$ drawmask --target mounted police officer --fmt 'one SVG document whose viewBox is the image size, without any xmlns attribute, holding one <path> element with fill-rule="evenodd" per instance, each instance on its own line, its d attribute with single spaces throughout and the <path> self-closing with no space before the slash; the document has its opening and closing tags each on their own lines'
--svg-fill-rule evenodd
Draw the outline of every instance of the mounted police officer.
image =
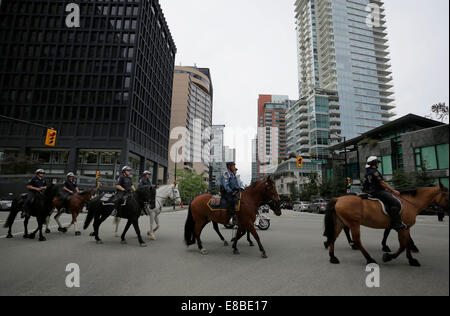
<svg viewBox="0 0 450 316">
<path fill-rule="evenodd" d="M 151 178 L 151 172 L 149 171 L 144 171 L 143 175 L 140 180 L 139 183 L 138 187 L 146 186 L 150 186 L 152 185 Z"/>
<path fill-rule="evenodd" d="M 241 188 L 239 185 L 236 175 L 237 170 L 235 162 L 228 162 L 227 165 L 227 170 L 223 174 L 220 181 L 221 191 L 222 198 L 227 202 L 227 221 L 229 221 L 231 226 L 233 224 L 232 221 L 236 204 Z"/>
<path fill-rule="evenodd" d="M 75 176 L 74 173 L 70 172 L 67 175 L 67 179 L 64 183 L 63 187 L 64 195 L 64 206 L 67 211 L 68 203 L 70 196 L 76 194 L 74 193 L 79 193 L 79 189 L 77 184 L 75 180 Z"/>
<path fill-rule="evenodd" d="M 132 179 L 130 175 L 131 175 L 132 168 L 128 167 L 129 166 L 124 166 L 122 169 L 122 174 L 118 179 L 115 187 L 116 189 L 116 210 L 118 211 L 119 207 L 126 202 L 127 199 L 130 193 L 137 190 L 133 184 Z"/>
<path fill-rule="evenodd" d="M 155 209 L 156 205 L 156 186 L 153 186 L 151 180 L 151 172 L 149 171 L 144 171 L 143 175 L 139 181 L 138 187 L 149 186 L 153 187 L 152 188 L 152 195 L 150 203 L 149 201 L 150 207 L 151 209 Z"/>
<path fill-rule="evenodd" d="M 401 221 L 401 202 L 392 195 L 400 196 L 399 192 L 391 188 L 384 180 L 383 176 L 378 169 L 381 162 L 376 156 L 373 156 L 368 158 L 366 169 L 365 181 L 364 182 L 363 191 L 382 201 L 386 207 L 387 211 L 391 218 L 392 224 L 392 228 L 397 231 L 403 230 L 407 230 L 408 226 Z"/>
<path fill-rule="evenodd" d="M 45 178 L 44 179 L 45 171 L 42 169 L 38 169 L 37 171 L 36 169 L 36 174 L 33 178 L 28 181 L 26 187 L 29 191 L 26 198 L 24 205 L 24 206 L 22 217 L 26 217 L 31 215 L 31 207 L 34 200 L 38 194 L 39 194 L 47 188 L 47 182 Z"/>
</svg>

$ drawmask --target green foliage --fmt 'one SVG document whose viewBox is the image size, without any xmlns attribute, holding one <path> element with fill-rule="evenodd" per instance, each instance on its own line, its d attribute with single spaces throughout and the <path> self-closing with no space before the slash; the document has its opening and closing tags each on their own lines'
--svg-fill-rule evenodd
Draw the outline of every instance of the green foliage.
<svg viewBox="0 0 450 316">
<path fill-rule="evenodd" d="M 203 178 L 204 174 L 197 174 L 191 170 L 177 170 L 177 181 L 179 188 L 180 194 L 183 202 L 188 203 L 194 198 L 207 191 L 208 187 L 206 183 L 204 182 Z"/>
<path fill-rule="evenodd" d="M 437 103 L 439 104 L 432 105 L 432 109 L 431 110 L 433 114 L 439 121 L 443 122 L 447 120 L 449 116 L 449 107 L 444 103 Z"/>
<path fill-rule="evenodd" d="M 416 188 L 424 187 L 428 187 L 434 185 L 435 179 L 431 174 L 426 172 L 426 170 L 421 170 L 423 171 L 416 171 L 412 173 L 413 182 Z"/>
<path fill-rule="evenodd" d="M 411 175 L 405 173 L 403 170 L 398 169 L 394 171 L 392 181 L 393 184 L 396 189 L 409 188 L 414 186 L 414 182 L 411 176 Z"/>
<path fill-rule="evenodd" d="M 419 171 L 415 171 L 410 173 L 406 173 L 402 170 L 395 170 L 392 181 L 396 189 L 400 190 L 409 188 L 413 188 L 428 187 L 434 185 L 435 179 L 430 173 L 425 170 Z"/>
<path fill-rule="evenodd" d="M 311 201 L 313 197 L 318 195 L 319 192 L 317 182 L 318 184 L 317 178 L 317 174 L 311 174 L 309 177 L 309 183 L 306 184 L 300 193 L 300 200 L 303 201 Z"/>
<path fill-rule="evenodd" d="M 16 156 L 12 154 L 10 155 L 6 155 L 3 160 L 0 161 L 0 174 L 6 175 L 23 174 L 27 174 L 31 173 L 33 174 L 40 165 L 39 161 L 31 159 L 31 157 L 24 155 L 20 154 Z"/>
<path fill-rule="evenodd" d="M 367 145 L 375 146 L 376 145 L 379 143 L 379 140 L 368 138 L 366 138 L 362 140 L 358 143 L 358 146 L 362 146 L 363 147 Z"/>
</svg>

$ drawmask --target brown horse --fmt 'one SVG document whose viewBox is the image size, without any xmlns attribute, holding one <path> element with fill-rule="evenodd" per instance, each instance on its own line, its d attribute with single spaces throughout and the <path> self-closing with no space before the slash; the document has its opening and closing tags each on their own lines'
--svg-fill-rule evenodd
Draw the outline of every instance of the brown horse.
<svg viewBox="0 0 450 316">
<path fill-rule="evenodd" d="M 238 240 L 248 231 L 251 233 L 257 242 L 263 258 L 268 258 L 254 226 L 256 218 L 256 213 L 259 206 L 262 202 L 269 203 L 273 206 L 274 211 L 277 216 L 281 216 L 280 199 L 276 189 L 275 184 L 271 176 L 266 179 L 254 184 L 246 189 L 242 194 L 238 209 L 236 216 L 238 224 L 238 228 L 236 237 L 233 243 L 233 250 L 234 254 L 239 254 L 237 247 Z M 208 204 L 212 197 L 210 194 L 204 194 L 196 198 L 191 202 L 185 227 L 185 241 L 188 246 L 195 244 L 196 240 L 201 254 L 206 255 L 207 251 L 203 247 L 200 237 L 203 228 L 210 222 L 226 225 L 228 223 L 226 210 L 211 210 Z"/>
<path fill-rule="evenodd" d="M 72 195 L 68 198 L 67 207 L 66 211 L 72 215 L 72 221 L 70 225 L 66 228 L 62 227 L 59 219 L 62 214 L 61 210 L 64 205 L 64 200 L 56 196 L 53 200 L 53 206 L 57 209 L 57 213 L 54 218 L 58 225 L 58 231 L 65 233 L 69 230 L 72 225 L 74 226 L 76 236 L 80 236 L 81 232 L 77 230 L 77 219 L 79 215 L 82 211 L 87 202 L 91 200 L 94 194 L 95 190 L 93 187 L 92 189 Z M 47 219 L 46 232 L 49 233 L 50 231 L 48 227 L 49 218 Z"/>
<path fill-rule="evenodd" d="M 355 245 L 358 247 L 366 259 L 368 264 L 376 263 L 362 245 L 360 235 L 360 225 L 377 229 L 387 229 L 391 227 L 391 222 L 390 217 L 386 216 L 383 212 L 379 202 L 370 200 L 365 200 L 357 196 L 351 195 L 331 200 L 327 207 L 325 219 L 325 235 L 328 239 L 329 247 L 330 262 L 334 264 L 339 264 L 339 260 L 335 257 L 334 250 L 335 242 L 345 225 L 350 228 Z M 399 198 L 403 202 L 402 221 L 410 227 L 414 226 L 416 222 L 416 218 L 422 210 L 435 203 L 444 208 L 448 208 L 449 204 L 449 194 L 447 189 L 440 184 L 435 187 L 427 188 L 420 188 L 409 193 L 402 194 Z M 386 253 L 383 257 L 383 262 L 388 262 L 399 257 L 400 254 L 407 250 L 407 257 L 411 266 L 420 266 L 420 263 L 412 256 L 410 247 L 407 246 L 410 239 L 410 230 L 405 230 L 398 233 L 399 237 L 400 247 L 398 251 L 394 254 Z"/>
</svg>

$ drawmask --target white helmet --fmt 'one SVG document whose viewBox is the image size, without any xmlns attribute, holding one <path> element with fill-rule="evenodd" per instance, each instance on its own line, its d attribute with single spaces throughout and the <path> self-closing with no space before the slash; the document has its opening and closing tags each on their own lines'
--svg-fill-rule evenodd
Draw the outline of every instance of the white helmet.
<svg viewBox="0 0 450 316">
<path fill-rule="evenodd" d="M 377 156 L 373 156 L 369 157 L 367 161 L 366 168 L 370 168 L 373 165 L 378 162 L 381 162 L 378 158 Z"/>
<path fill-rule="evenodd" d="M 133 170 L 132 169 L 132 168 L 128 166 L 124 166 L 122 169 L 122 172 L 129 171 Z"/>
<path fill-rule="evenodd" d="M 75 177 L 74 173 L 70 172 L 67 174 L 67 177 Z"/>
<path fill-rule="evenodd" d="M 36 174 L 41 174 L 39 173 L 45 174 L 45 170 L 43 169 L 38 169 L 37 171 L 36 169 Z"/>
<path fill-rule="evenodd" d="M 143 172 L 143 175 L 148 175 L 146 174 L 151 175 L 151 172 L 147 170 Z"/>
</svg>

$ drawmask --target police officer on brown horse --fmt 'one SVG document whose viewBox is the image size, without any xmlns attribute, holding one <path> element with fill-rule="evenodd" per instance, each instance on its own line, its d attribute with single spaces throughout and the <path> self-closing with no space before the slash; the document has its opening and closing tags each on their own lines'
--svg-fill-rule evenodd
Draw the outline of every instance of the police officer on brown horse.
<svg viewBox="0 0 450 316">
<path fill-rule="evenodd" d="M 227 203 L 227 221 L 229 221 L 231 226 L 233 225 L 232 220 L 238 197 L 241 190 L 236 175 L 237 170 L 235 162 L 228 162 L 227 165 L 227 170 L 223 174 L 220 183 L 222 199 L 223 197 Z"/>
</svg>

